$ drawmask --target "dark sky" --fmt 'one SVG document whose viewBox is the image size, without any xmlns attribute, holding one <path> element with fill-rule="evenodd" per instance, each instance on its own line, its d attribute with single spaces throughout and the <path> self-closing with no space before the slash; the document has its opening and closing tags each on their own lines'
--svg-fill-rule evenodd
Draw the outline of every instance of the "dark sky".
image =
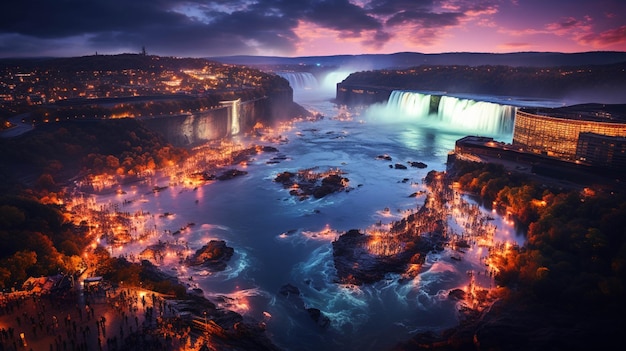
<svg viewBox="0 0 626 351">
<path fill-rule="evenodd" d="M 467 51 L 474 52 L 552 51 L 571 52 L 607 50 L 626 51 L 626 0 L 477 0 L 212 0 L 15 0 L 4 4 L 0 17 L 0 57 L 45 56 L 78 56 L 96 53 L 111 54 L 126 52 L 139 52 L 144 45 L 149 54 L 201 57 L 243 54 L 252 55 L 307 56 L 340 54 L 389 53 L 407 51 L 430 53 Z"/>
</svg>

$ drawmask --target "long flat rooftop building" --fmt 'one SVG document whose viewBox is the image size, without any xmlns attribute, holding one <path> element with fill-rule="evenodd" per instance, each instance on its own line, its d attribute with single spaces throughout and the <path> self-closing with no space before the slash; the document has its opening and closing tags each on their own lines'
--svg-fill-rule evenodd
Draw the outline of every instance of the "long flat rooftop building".
<svg viewBox="0 0 626 351">
<path fill-rule="evenodd" d="M 585 163 L 568 161 L 538 153 L 527 152 L 513 147 L 513 145 L 496 141 L 492 137 L 472 136 L 466 136 L 456 141 L 454 151 L 448 155 L 448 166 L 452 165 L 456 159 L 463 159 L 473 161 L 491 163 L 500 163 L 512 171 L 547 177 L 556 180 L 562 180 L 578 184 L 603 184 L 612 188 L 619 187 L 626 179 L 626 169 L 599 167 Z"/>
</svg>

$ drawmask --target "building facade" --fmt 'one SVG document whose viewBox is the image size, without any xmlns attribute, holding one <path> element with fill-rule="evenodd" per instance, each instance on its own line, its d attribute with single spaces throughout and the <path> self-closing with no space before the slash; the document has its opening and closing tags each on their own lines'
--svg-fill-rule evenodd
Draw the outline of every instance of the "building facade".
<svg viewBox="0 0 626 351">
<path fill-rule="evenodd" d="M 616 168 L 626 167 L 623 163 L 626 156 L 626 149 L 624 140 L 626 140 L 626 122 L 610 114 L 596 111 L 591 112 L 587 111 L 578 113 L 574 112 L 562 112 L 556 109 L 518 109 L 516 113 L 513 140 L 513 147 L 521 151 L 545 155 L 572 162 L 578 162 L 596 166 Z"/>
<path fill-rule="evenodd" d="M 576 152 L 576 160 L 587 163 L 593 166 L 626 169 L 626 137 L 615 137 L 587 132 L 581 132 L 579 136 Z"/>
</svg>

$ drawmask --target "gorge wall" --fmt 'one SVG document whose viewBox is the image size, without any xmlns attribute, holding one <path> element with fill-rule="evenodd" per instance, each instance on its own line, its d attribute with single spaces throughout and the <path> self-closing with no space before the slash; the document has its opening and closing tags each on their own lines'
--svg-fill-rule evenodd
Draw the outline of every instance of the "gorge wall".
<svg viewBox="0 0 626 351">
<path fill-rule="evenodd" d="M 350 85 L 338 82 L 336 92 L 336 102 L 339 104 L 343 104 L 351 106 L 358 105 L 368 105 L 376 103 L 385 102 L 388 100 L 392 92 L 397 88 L 362 85 Z"/>
<path fill-rule="evenodd" d="M 230 104 L 226 103 L 221 107 L 202 112 L 176 115 L 167 115 L 156 117 L 146 117 L 140 119 L 141 123 L 151 130 L 163 135 L 167 141 L 175 146 L 184 147 L 194 146 L 208 141 L 248 132 L 258 123 L 265 125 L 271 125 L 276 122 L 307 113 L 303 108 L 293 102 L 291 91 L 246 101 L 241 101 Z"/>
</svg>

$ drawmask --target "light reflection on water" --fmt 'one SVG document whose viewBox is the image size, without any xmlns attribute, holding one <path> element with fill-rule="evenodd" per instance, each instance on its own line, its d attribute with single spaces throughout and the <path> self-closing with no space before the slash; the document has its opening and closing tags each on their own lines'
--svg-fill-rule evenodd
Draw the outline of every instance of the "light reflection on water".
<svg viewBox="0 0 626 351">
<path fill-rule="evenodd" d="M 334 350 L 385 349 L 407 339 L 416 331 L 446 329 L 458 323 L 455 303 L 446 298 L 449 290 L 467 285 L 469 278 L 466 271 L 485 269 L 479 259 L 486 254 L 481 248 L 469 250 L 462 262 L 452 261 L 450 249 L 429 255 L 419 274 L 413 280 L 402 282 L 394 274 L 373 285 L 358 287 L 334 284 L 335 274 L 331 243 L 339 233 L 351 229 L 365 229 L 377 222 L 386 223 L 399 219 L 405 211 L 417 209 L 424 197 L 408 197 L 423 186 L 423 177 L 431 170 L 444 170 L 447 155 L 461 135 L 456 131 L 439 130 L 430 125 L 387 123 L 378 119 L 369 120 L 367 115 L 356 115 L 349 122 L 332 119 L 339 112 L 330 102 L 319 100 L 303 106 L 322 112 L 327 118 L 316 122 L 301 122 L 287 136 L 291 142 L 275 146 L 289 158 L 277 164 L 266 163 L 274 154 L 259 154 L 246 167 L 247 175 L 227 181 L 206 184 L 194 190 L 173 186 L 156 194 L 150 192 L 150 185 L 138 185 L 125 196 L 142 200 L 125 205 L 123 211 L 149 211 L 161 236 L 153 239 L 187 245 L 192 252 L 214 239 L 224 240 L 236 250 L 225 271 L 217 272 L 185 267 L 174 257 L 168 257 L 162 265 L 163 270 L 177 276 L 191 288 L 203 289 L 204 295 L 224 308 L 230 308 L 253 320 L 266 322 L 268 334 L 281 348 L 299 350 Z M 340 168 L 349 180 L 352 190 L 317 199 L 297 200 L 272 179 L 280 172 L 315 167 Z M 320 309 L 331 321 L 331 327 L 323 330 L 316 326 L 306 312 L 278 294 L 281 286 L 289 283 L 299 288 L 304 306 Z M 429 165 L 426 169 L 395 170 L 390 164 L 420 161 Z M 141 252 L 141 245 L 136 244 L 117 249 L 116 254 Z M 191 222 L 196 224 L 176 237 L 164 231 L 174 231 Z M 118 195 L 100 196 L 99 202 L 122 201 Z M 376 159 L 381 153 L 393 157 L 392 162 Z M 502 230 L 511 230 L 494 214 Z M 163 219 L 157 216 L 166 212 L 173 214 Z"/>
</svg>

